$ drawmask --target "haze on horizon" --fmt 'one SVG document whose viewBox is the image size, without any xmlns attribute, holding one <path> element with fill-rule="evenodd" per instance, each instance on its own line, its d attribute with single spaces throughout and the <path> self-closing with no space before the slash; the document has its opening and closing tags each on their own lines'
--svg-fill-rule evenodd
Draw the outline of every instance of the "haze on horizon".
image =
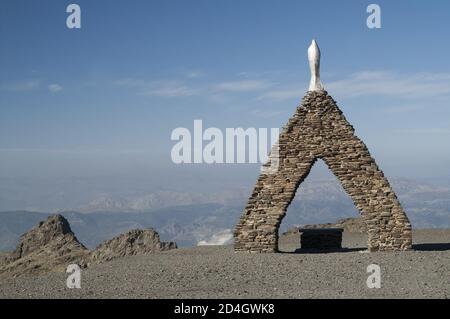
<svg viewBox="0 0 450 319">
<path fill-rule="evenodd" d="M 54 207 L 51 196 L 58 195 L 71 207 L 77 207 L 83 193 L 112 194 L 118 197 L 164 191 L 213 193 L 237 188 L 250 189 L 258 176 L 259 165 L 210 165 L 204 164 L 174 165 L 169 154 L 175 142 L 170 140 L 171 131 L 178 127 L 192 128 L 194 119 L 202 119 L 205 127 L 232 128 L 263 128 L 282 127 L 292 114 L 308 87 L 309 73 L 306 51 L 312 38 L 316 38 L 322 51 L 321 72 L 325 88 L 335 99 L 387 176 L 450 185 L 450 80 L 450 43 L 446 41 L 450 28 L 446 15 L 450 8 L 450 3 L 432 3 L 409 1 L 376 1 L 382 9 L 382 30 L 370 30 L 365 26 L 367 1 L 313 3 L 294 1 L 229 1 L 222 3 L 206 1 L 136 1 L 132 3 L 76 0 L 82 9 L 82 30 L 68 30 L 65 24 L 67 3 L 55 0 L 33 1 L 16 0 L 3 3 L 0 13 L 0 147 L 0 210 Z M 320 165 L 311 178 L 321 179 L 333 177 Z"/>
</svg>

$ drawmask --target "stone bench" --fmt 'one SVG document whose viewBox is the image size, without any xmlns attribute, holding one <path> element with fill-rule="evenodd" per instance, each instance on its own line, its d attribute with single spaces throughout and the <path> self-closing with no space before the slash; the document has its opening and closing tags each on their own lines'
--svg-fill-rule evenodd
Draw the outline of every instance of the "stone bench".
<svg viewBox="0 0 450 319">
<path fill-rule="evenodd" d="M 301 249 L 304 250 L 338 250 L 342 249 L 342 235 L 343 229 L 339 228 L 327 228 L 325 229 L 299 229 Z"/>
</svg>

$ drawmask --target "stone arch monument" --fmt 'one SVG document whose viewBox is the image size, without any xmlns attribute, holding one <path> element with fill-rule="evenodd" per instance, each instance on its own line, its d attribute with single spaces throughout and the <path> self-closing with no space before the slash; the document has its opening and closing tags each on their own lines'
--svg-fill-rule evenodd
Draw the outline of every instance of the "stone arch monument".
<svg viewBox="0 0 450 319">
<path fill-rule="evenodd" d="M 278 252 L 278 229 L 289 205 L 294 197 L 297 189 L 307 176 L 317 159 L 322 159 L 336 176 L 359 210 L 367 226 L 368 232 L 368 247 L 370 251 L 406 250 L 411 248 L 412 242 L 411 225 L 388 181 L 371 156 L 366 146 L 354 133 L 354 129 L 348 122 L 332 97 L 324 90 L 320 80 L 319 70 L 320 62 L 320 51 L 314 39 L 308 51 L 311 73 L 311 80 L 309 89 L 302 102 L 281 132 L 278 142 L 274 146 L 267 162 L 262 168 L 272 167 L 276 161 L 277 170 L 263 170 L 259 177 L 243 213 L 234 231 L 234 251 L 262 252 Z"/>
</svg>

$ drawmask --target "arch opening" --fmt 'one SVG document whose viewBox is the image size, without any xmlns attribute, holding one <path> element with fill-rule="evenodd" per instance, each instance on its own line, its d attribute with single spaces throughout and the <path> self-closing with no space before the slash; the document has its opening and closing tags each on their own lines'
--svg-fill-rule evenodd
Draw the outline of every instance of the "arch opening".
<svg viewBox="0 0 450 319">
<path fill-rule="evenodd" d="M 319 157 L 315 162 L 308 175 L 296 190 L 295 195 L 288 207 L 278 230 L 278 251 L 283 252 L 293 252 L 300 248 L 300 236 L 299 229 L 308 228 L 344 228 L 343 237 L 342 248 L 347 249 L 362 249 L 367 248 L 367 233 L 364 221 L 353 201 L 345 191 L 337 177 L 333 174 L 325 162 Z"/>
</svg>

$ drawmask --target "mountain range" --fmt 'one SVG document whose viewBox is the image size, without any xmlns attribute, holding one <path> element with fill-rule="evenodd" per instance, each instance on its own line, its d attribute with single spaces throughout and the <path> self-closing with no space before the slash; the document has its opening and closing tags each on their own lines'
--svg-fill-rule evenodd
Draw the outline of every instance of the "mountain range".
<svg viewBox="0 0 450 319">
<path fill-rule="evenodd" d="M 215 193 L 202 193 L 171 191 L 159 191 L 147 194 L 116 195 L 106 193 L 90 200 L 84 204 L 57 212 L 67 218 L 81 242 L 89 248 L 93 248 L 103 241 L 131 229 L 154 227 L 164 241 L 176 241 L 179 246 L 185 246 L 229 243 L 232 238 L 232 231 L 246 203 L 250 190 L 242 187 Z M 283 222 L 280 231 L 284 231 L 293 226 L 308 224 L 334 222 L 342 218 L 359 216 L 356 208 L 337 180 L 307 180 L 300 186 Z M 392 179 L 391 183 L 411 221 L 414 228 L 450 228 L 450 188 L 404 179 Z M 0 251 L 10 250 L 16 245 L 20 235 L 55 211 L 35 212 L 26 210 L 0 212 Z"/>
</svg>

